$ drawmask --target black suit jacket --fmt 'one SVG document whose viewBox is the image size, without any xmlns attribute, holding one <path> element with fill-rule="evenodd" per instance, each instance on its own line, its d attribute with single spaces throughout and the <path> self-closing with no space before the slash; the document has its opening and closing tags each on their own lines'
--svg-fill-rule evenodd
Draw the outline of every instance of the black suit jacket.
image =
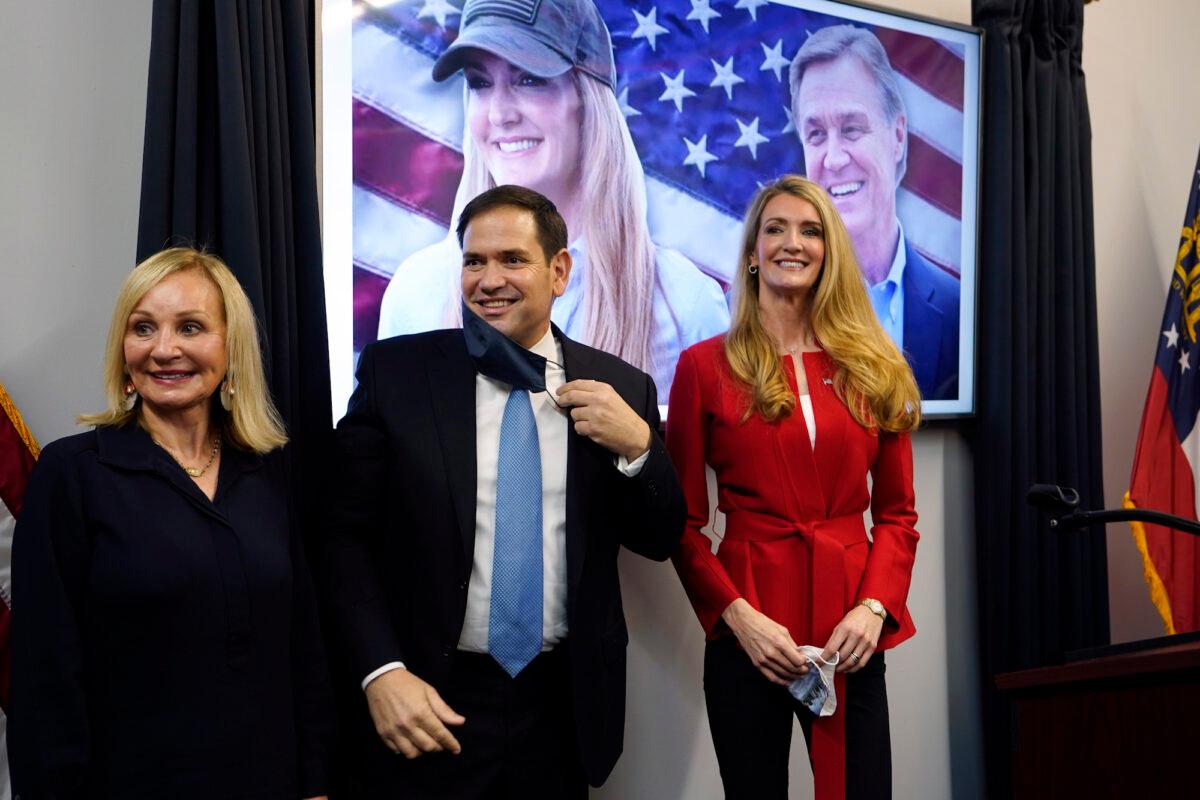
<svg viewBox="0 0 1200 800">
<path fill-rule="evenodd" d="M 952 399 L 958 396 L 960 293 L 959 281 L 927 260 L 906 240 L 906 262 L 904 270 L 904 317 L 903 348 L 913 369 L 923 399 Z"/>
<path fill-rule="evenodd" d="M 330 602 L 341 653 L 355 681 L 387 662 L 400 661 L 437 689 L 446 678 L 463 625 L 474 545 L 476 487 L 475 372 L 460 329 L 389 338 L 366 347 L 357 370 L 358 385 L 336 433 L 334 487 L 327 566 L 331 573 Z M 572 693 L 580 754 L 588 781 L 597 786 L 608 776 L 623 747 L 626 630 L 617 571 L 619 545 L 656 560 L 665 560 L 680 540 L 686 510 L 674 469 L 657 432 L 641 472 L 631 479 L 617 471 L 612 453 L 572 431 L 568 436 L 566 509 L 567 609 Z M 587 378 L 607 382 L 657 431 L 659 419 L 655 386 L 649 376 L 610 355 L 571 341 L 555 328 L 568 380 Z"/>
<path fill-rule="evenodd" d="M 292 524 L 283 459 L 277 453 L 264 458 L 226 446 L 222 452 L 215 498 L 211 503 L 183 470 L 134 423 L 121 428 L 104 427 L 58 440 L 45 448 L 29 483 L 14 537 L 13 565 L 12 686 L 8 745 L 14 793 L 27 799 L 242 798 L 289 800 L 327 792 L 326 751 L 332 720 L 316 605 L 298 531 Z"/>
</svg>

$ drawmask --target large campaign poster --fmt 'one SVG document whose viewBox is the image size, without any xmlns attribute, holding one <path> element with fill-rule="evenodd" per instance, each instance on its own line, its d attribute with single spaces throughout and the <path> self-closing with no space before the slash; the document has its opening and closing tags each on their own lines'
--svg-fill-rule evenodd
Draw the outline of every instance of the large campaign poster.
<svg viewBox="0 0 1200 800">
<path fill-rule="evenodd" d="M 595 4 L 610 37 L 617 82 L 612 89 L 582 73 L 571 81 L 584 109 L 579 118 L 554 114 L 546 99 L 516 79 L 510 108 L 474 102 L 471 78 L 458 71 L 440 83 L 432 78 L 433 64 L 459 34 L 463 11 L 461 0 L 326 1 L 323 8 L 322 88 L 323 204 L 335 417 L 341 414 L 352 387 L 352 366 L 361 348 L 377 338 L 458 324 L 459 253 L 451 229 L 457 210 L 484 181 L 578 186 L 566 203 L 577 272 L 553 319 L 568 335 L 616 352 L 654 375 L 664 404 L 680 349 L 726 330 L 744 209 L 761 183 L 788 172 L 802 173 L 825 188 L 844 217 L 885 328 L 909 355 L 922 390 L 926 415 L 969 413 L 973 407 L 980 39 L 976 30 L 846 4 L 811 0 L 600 0 Z M 620 163 L 620 154 L 598 152 L 596 125 L 609 127 L 609 140 L 631 137 L 637 164 L 619 167 L 610 193 L 587 172 L 589 165 Z M 498 0 L 513 10 L 514 25 L 533 24 L 552 7 L 576 14 L 564 0 Z M 648 237 L 650 251 L 611 254 L 612 242 L 636 242 Z M 630 189 L 644 197 L 644 206 L 613 207 Z M 619 113 L 596 111 L 605 91 Z"/>
</svg>

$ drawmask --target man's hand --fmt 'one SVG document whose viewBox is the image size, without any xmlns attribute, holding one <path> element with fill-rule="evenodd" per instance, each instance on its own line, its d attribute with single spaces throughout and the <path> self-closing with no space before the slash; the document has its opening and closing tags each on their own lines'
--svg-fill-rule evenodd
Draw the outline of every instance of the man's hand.
<svg viewBox="0 0 1200 800">
<path fill-rule="evenodd" d="M 786 628 L 755 609 L 744 598 L 739 598 L 731 603 L 722 614 L 722 618 L 734 633 L 739 643 L 757 669 L 771 682 L 785 686 L 808 671 L 808 663 Z"/>
<path fill-rule="evenodd" d="M 462 725 L 466 720 L 446 704 L 434 688 L 407 670 L 400 668 L 383 673 L 370 682 L 365 690 L 371 716 L 378 734 L 391 750 L 412 760 L 424 753 L 446 750 L 458 755 L 462 747 L 446 727 Z"/>
<path fill-rule="evenodd" d="M 866 666 L 876 649 L 883 625 L 883 619 L 862 605 L 853 607 L 836 626 L 822 653 L 822 658 L 830 660 L 835 652 L 839 653 L 839 660 L 835 672 L 856 672 Z"/>
<path fill-rule="evenodd" d="M 573 380 L 560 387 L 557 392 L 559 404 L 572 407 L 570 412 L 576 432 L 590 439 L 615 454 L 624 456 L 630 463 L 649 450 L 652 439 L 649 426 L 617 393 L 609 384 L 592 380 Z"/>
</svg>

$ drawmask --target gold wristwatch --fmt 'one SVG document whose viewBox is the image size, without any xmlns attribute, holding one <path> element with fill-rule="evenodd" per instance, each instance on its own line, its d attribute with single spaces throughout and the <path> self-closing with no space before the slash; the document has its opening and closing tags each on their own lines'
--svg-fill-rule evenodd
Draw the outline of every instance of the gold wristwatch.
<svg viewBox="0 0 1200 800">
<path fill-rule="evenodd" d="M 867 607 L 871 612 L 879 617 L 886 622 L 887 618 L 887 612 L 882 603 L 878 600 L 871 598 L 864 598 L 859 601 L 858 605 Z"/>
</svg>

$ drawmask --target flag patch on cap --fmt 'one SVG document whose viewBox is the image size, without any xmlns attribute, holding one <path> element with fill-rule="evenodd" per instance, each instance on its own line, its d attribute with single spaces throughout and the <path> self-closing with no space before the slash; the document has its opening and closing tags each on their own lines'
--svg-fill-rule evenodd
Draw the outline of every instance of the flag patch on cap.
<svg viewBox="0 0 1200 800">
<path fill-rule="evenodd" d="M 481 2 L 470 3 L 462 22 L 464 27 L 477 17 L 487 15 L 506 17 L 531 26 L 536 18 L 542 0 L 481 0 Z"/>
</svg>

